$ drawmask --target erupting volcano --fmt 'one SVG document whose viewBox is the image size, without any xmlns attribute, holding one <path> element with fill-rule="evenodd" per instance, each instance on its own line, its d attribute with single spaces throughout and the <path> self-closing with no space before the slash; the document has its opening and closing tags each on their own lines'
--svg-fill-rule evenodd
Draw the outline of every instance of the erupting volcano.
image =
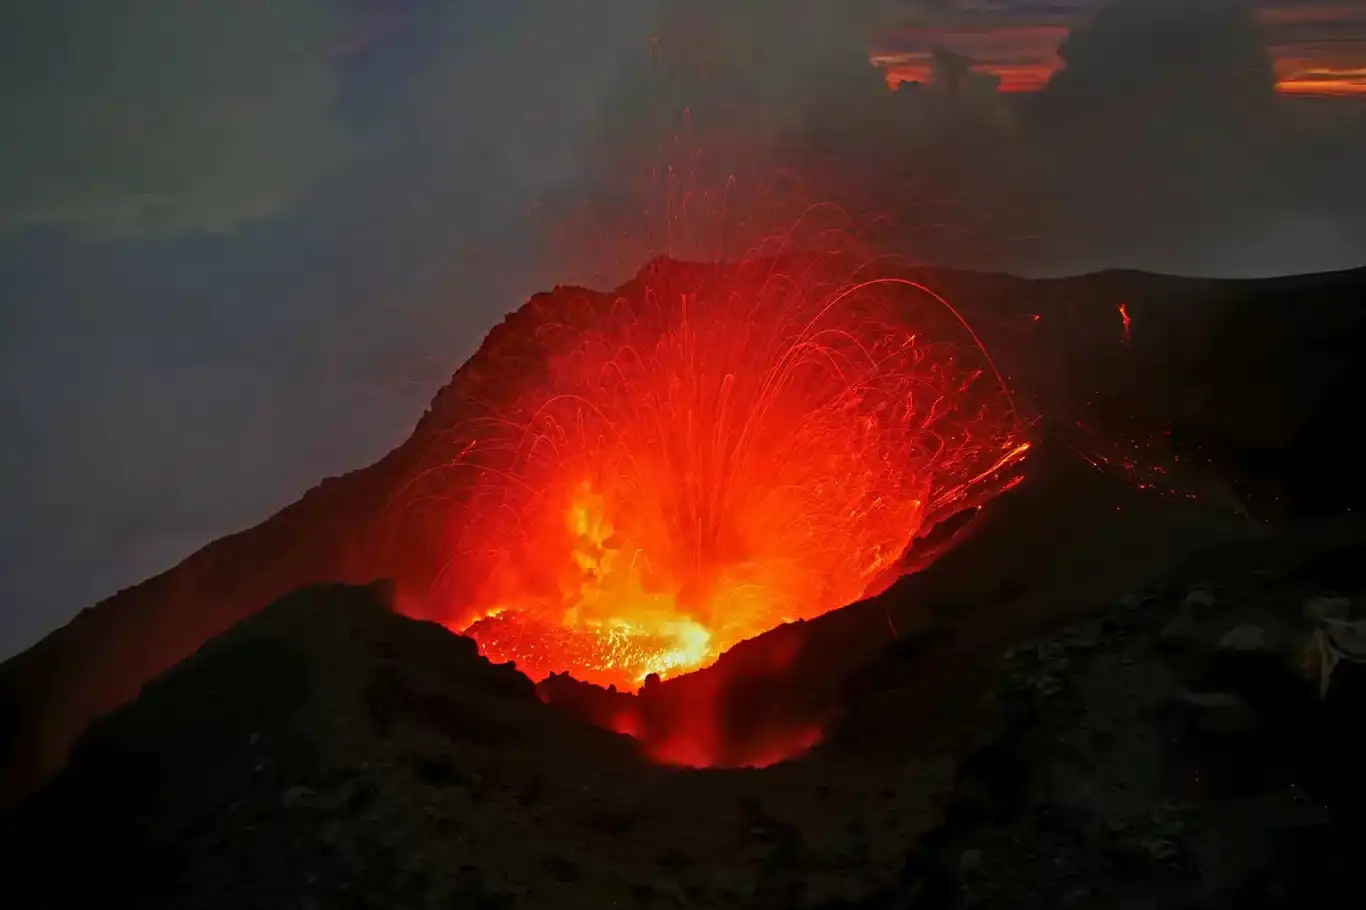
<svg viewBox="0 0 1366 910">
<path fill-rule="evenodd" d="M 536 681 L 558 671 L 600 685 L 635 691 L 651 674 L 666 677 L 707 666 L 728 648 L 786 622 L 807 619 L 857 600 L 877 581 L 896 575 L 917 538 L 941 520 L 1006 488 L 1027 448 L 1006 387 L 970 328 L 945 301 L 910 281 L 873 275 L 840 256 L 754 260 L 737 266 L 689 266 L 661 259 L 613 295 L 559 291 L 532 302 L 534 325 L 525 350 L 507 352 L 481 372 L 463 377 L 462 399 L 477 415 L 447 428 L 442 457 L 409 494 L 441 504 L 444 564 L 431 595 L 440 621 L 473 638 L 490 661 L 511 662 Z"/>
</svg>

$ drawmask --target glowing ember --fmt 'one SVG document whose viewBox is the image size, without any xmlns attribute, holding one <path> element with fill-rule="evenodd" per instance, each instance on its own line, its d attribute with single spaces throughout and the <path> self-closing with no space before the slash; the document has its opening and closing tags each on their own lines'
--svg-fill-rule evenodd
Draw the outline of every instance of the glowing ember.
<svg viewBox="0 0 1366 910">
<path fill-rule="evenodd" d="M 1117 308 L 1120 316 L 1123 330 L 1122 342 L 1126 344 L 1130 341 L 1132 320 L 1126 303 L 1120 303 Z"/>
<path fill-rule="evenodd" d="M 583 292 L 569 312 L 547 318 L 537 331 L 538 353 L 484 382 L 488 418 L 452 430 L 450 545 L 442 596 L 449 605 L 448 624 L 473 637 L 490 660 L 514 662 L 534 680 L 562 670 L 587 682 L 635 690 L 650 673 L 665 677 L 708 665 L 729 647 L 787 621 L 809 618 L 859 599 L 872 581 L 898 565 L 915 538 L 939 520 L 1000 490 L 1025 452 L 1009 400 L 983 351 L 949 306 L 919 286 L 897 279 L 861 280 L 835 261 L 810 259 L 784 268 L 769 260 L 728 268 L 657 263 L 614 297 Z"/>
</svg>

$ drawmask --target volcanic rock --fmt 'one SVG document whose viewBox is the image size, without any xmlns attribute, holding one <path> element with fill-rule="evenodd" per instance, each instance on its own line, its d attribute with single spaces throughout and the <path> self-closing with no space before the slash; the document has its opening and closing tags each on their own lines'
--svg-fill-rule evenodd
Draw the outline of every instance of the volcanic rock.
<svg viewBox="0 0 1366 910">
<path fill-rule="evenodd" d="M 391 612 L 384 588 L 331 585 L 302 589 L 240 624 L 146 687 L 138 699 L 94 725 L 58 778 L 3 819 L 3 906 L 28 909 L 91 905 L 114 895 L 137 907 L 357 907 L 482 906 L 559 908 L 625 906 L 813 906 L 832 893 L 858 898 L 893 880 L 906 847 L 932 820 L 932 798 L 947 786 L 947 767 L 905 756 L 895 763 L 848 764 L 852 756 L 817 756 L 768 771 L 686 771 L 645 762 L 632 739 L 588 725 L 539 701 L 530 682 L 509 665 L 490 665 L 467 639 Z"/>
<path fill-rule="evenodd" d="M 1265 631 L 1259 626 L 1251 624 L 1242 624 L 1232 629 L 1219 640 L 1218 646 L 1222 649 L 1243 652 L 1252 652 L 1264 649 L 1266 645 L 1265 638 Z"/>
<path fill-rule="evenodd" d="M 1265 562 L 1270 541 L 1229 545 L 1194 560 L 1228 595 L 1181 649 L 1163 643 L 1160 632 L 1185 605 L 1181 572 L 1142 595 L 1012 647 L 1003 660 L 949 629 L 888 642 L 845 685 L 827 739 L 804 757 L 763 770 L 697 771 L 650 764 L 636 743 L 546 705 L 513 667 L 489 665 L 466 638 L 392 613 L 384 587 L 320 586 L 294 593 L 215 639 L 90 730 L 64 772 L 3 820 L 1 852 L 12 865 L 0 896 L 14 907 L 77 906 L 114 893 L 141 907 L 410 906 L 596 907 L 617 906 L 860 908 L 1139 906 L 1342 906 L 1355 853 L 1366 841 L 1366 791 L 1358 777 L 1366 752 L 1355 729 L 1366 704 L 1366 667 L 1346 660 L 1321 696 L 1316 667 L 1303 661 L 1319 623 L 1303 615 L 1304 568 L 1328 551 L 1361 546 L 1333 539 L 1304 551 L 1282 542 L 1287 558 L 1267 576 L 1237 566 Z M 1285 624 L 1281 648 L 1229 652 L 1219 639 L 1252 620 Z"/>
<path fill-rule="evenodd" d="M 1342 619 L 1348 617 L 1351 612 L 1351 602 L 1348 598 L 1337 596 L 1312 597 L 1304 603 L 1303 610 L 1306 617 L 1319 620 L 1328 619 Z"/>
<path fill-rule="evenodd" d="M 1296 559 L 1285 540 L 1287 560 L 1274 572 L 1253 574 L 1245 566 L 1266 556 L 1266 543 L 1233 547 L 1194 561 L 1206 575 L 1223 572 L 1220 623 L 1193 628 L 1181 650 L 1163 645 L 1163 630 L 1189 606 L 1176 581 L 1157 586 L 1142 612 L 1123 605 L 1011 651 L 990 721 L 962 761 L 943 825 L 913 849 L 900 883 L 859 907 L 951 908 L 1164 907 L 1354 907 L 1358 904 L 1355 865 L 1366 836 L 1362 776 L 1366 748 L 1357 729 L 1366 707 L 1366 673 L 1356 664 L 1347 690 L 1321 697 L 1316 673 L 1301 660 L 1317 626 L 1300 610 L 1306 569 L 1343 542 L 1325 542 L 1320 553 Z M 1278 617 L 1288 630 L 1279 649 L 1272 647 L 1248 618 Z M 1228 649 L 1228 625 L 1257 647 Z M 1366 581 L 1366 562 L 1356 581 Z"/>
</svg>

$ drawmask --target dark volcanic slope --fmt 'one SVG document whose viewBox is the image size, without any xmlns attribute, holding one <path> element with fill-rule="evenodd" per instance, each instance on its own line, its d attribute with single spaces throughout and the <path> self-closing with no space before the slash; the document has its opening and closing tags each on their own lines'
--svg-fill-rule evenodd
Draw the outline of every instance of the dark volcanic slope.
<svg viewBox="0 0 1366 910">
<path fill-rule="evenodd" d="M 150 685 L 136 701 L 94 725 L 66 769 L 12 818 L 0 818 L 0 853 L 8 867 L 0 882 L 0 903 L 23 910 L 102 903 L 112 895 L 135 907 L 523 907 L 549 910 L 641 906 L 789 907 L 797 896 L 815 903 L 857 897 L 894 883 L 907 844 L 928 827 L 933 797 L 949 785 L 948 766 L 907 757 L 853 766 L 835 753 L 767 771 L 675 772 L 640 760 L 630 739 L 592 727 L 542 704 L 519 672 L 485 662 L 466 638 L 389 612 L 382 589 L 333 586 L 304 589 L 243 622 Z"/>
<path fill-rule="evenodd" d="M 1002 908 L 1181 907 L 1193 910 L 1361 906 L 1360 856 L 1366 844 L 1366 743 L 1358 730 L 1366 705 L 1366 646 L 1358 631 L 1354 659 L 1325 663 L 1324 641 L 1338 628 L 1366 629 L 1366 538 L 1330 533 L 1231 546 L 1206 553 L 1143 594 L 1133 594 L 1093 618 L 1014 649 L 1005 660 L 987 723 L 963 759 L 941 826 L 913 849 L 899 882 L 859 908 Z"/>
<path fill-rule="evenodd" d="M 1086 612 L 1164 573 L 1201 546 L 1265 535 L 1266 530 L 1214 504 L 1139 492 L 1128 478 L 1098 471 L 1082 459 L 1059 452 L 1060 440 L 1048 436 L 1024 483 L 967 524 L 962 538 L 925 569 L 905 577 L 877 596 L 804 622 L 786 625 L 732 648 L 710 668 L 667 680 L 636 695 L 611 692 L 556 676 L 538 686 L 543 697 L 605 725 L 626 711 L 637 716 L 643 729 L 663 736 L 695 719 L 698 704 L 717 704 L 727 745 L 721 760 L 737 765 L 765 752 L 765 745 L 816 725 L 826 725 L 841 712 L 849 683 L 892 640 L 950 633 L 964 650 L 989 655 L 1029 635 Z"/>
<path fill-rule="evenodd" d="M 1363 301 L 1366 271 L 1260 282 L 1211 282 L 1121 272 L 1042 282 L 961 273 L 916 273 L 912 276 L 949 296 L 980 331 L 1030 410 L 1043 414 L 1039 432 L 1051 435 L 1045 457 L 1067 459 L 1072 451 L 1165 434 L 1188 459 L 1214 457 L 1240 483 L 1239 498 L 1269 517 L 1359 505 L 1363 488 L 1353 449 L 1340 441 L 1355 420 L 1361 385 Z M 389 512 L 396 491 L 416 474 L 441 430 L 460 416 L 462 383 L 474 381 L 501 357 L 535 358 L 534 325 L 574 310 L 592 291 L 560 289 L 536 298 L 494 330 L 474 358 L 440 394 L 409 440 L 379 463 L 325 483 L 261 525 L 211 544 L 172 570 L 96 605 L 0 670 L 0 804 L 28 790 L 62 763 L 73 740 L 93 719 L 133 698 L 142 685 L 239 620 L 304 583 L 395 578 L 400 596 L 425 590 L 434 569 Z M 1039 512 L 1014 522 L 1018 532 L 1039 539 Z M 1117 304 L 1125 303 L 1133 320 L 1132 337 L 1124 339 Z M 986 549 L 1009 559 L 1015 548 L 997 542 Z M 703 268 L 661 261 L 649 267 L 683 270 Z M 1070 476 L 1067 466 L 1045 468 L 1049 477 Z M 1150 536 L 1163 521 L 1150 515 L 1144 526 Z M 1065 567 L 1055 559 L 1048 571 L 1060 578 Z"/>
<path fill-rule="evenodd" d="M 522 675 L 479 659 L 468 640 L 389 612 L 383 588 L 324 586 L 302 590 L 246 620 L 150 685 L 136 701 L 95 724 L 63 772 L 0 824 L 0 902 L 23 910 L 94 904 L 115 897 L 138 908 L 247 907 L 758 908 L 828 910 L 863 908 L 1354 907 L 1366 795 L 1359 774 L 1366 750 L 1356 728 L 1366 703 L 1366 666 L 1345 661 L 1332 670 L 1325 698 L 1314 634 L 1328 620 L 1361 619 L 1366 585 L 1366 538 L 1333 532 L 1240 543 L 1207 552 L 1148 590 L 1094 609 L 1087 621 L 1018 647 L 1006 658 L 950 628 L 904 636 L 874 653 L 841 694 L 842 716 L 825 743 L 803 758 L 761 771 L 676 771 L 642 762 L 629 741 L 541 704 Z"/>
</svg>

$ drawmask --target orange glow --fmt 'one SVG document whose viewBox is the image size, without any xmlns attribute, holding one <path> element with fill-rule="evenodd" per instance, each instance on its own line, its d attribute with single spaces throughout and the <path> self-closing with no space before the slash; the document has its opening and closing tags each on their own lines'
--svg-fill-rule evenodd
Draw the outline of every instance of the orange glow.
<svg viewBox="0 0 1366 910">
<path fill-rule="evenodd" d="M 1259 9 L 1258 20 L 1268 32 L 1277 78 L 1277 90 L 1284 95 L 1305 97 L 1334 98 L 1366 97 L 1366 1 L 1349 3 L 1328 3 Z"/>
<path fill-rule="evenodd" d="M 1310 69 L 1296 72 L 1279 80 L 1276 89 L 1283 94 L 1301 96 L 1332 97 L 1366 97 L 1366 67 L 1341 69 Z"/>
<path fill-rule="evenodd" d="M 1046 87 L 1049 81 L 1060 66 L 1055 63 L 1050 62 L 1038 64 L 1015 64 L 1011 65 L 1001 64 L 984 68 L 1001 80 L 997 90 L 1003 93 L 1022 93 L 1038 91 Z"/>
<path fill-rule="evenodd" d="M 926 54 L 876 54 L 870 55 L 870 62 L 882 71 L 889 88 L 896 89 L 903 83 L 914 83 L 929 84 L 933 76 L 932 64 Z"/>
<path fill-rule="evenodd" d="M 689 716 L 699 721 L 683 725 L 661 741 L 644 740 L 651 759 L 661 764 L 693 768 L 715 767 L 719 748 L 713 740 L 714 724 L 704 710 Z M 820 743 L 824 732 L 817 726 L 795 728 L 766 739 L 759 750 L 730 766 L 757 769 L 768 767 L 801 755 Z M 614 730 L 641 739 L 631 714 L 623 714 Z"/>
<path fill-rule="evenodd" d="M 1003 93 L 1021 93 L 1038 91 L 1046 86 L 1056 69 L 1056 65 L 1045 63 L 1023 63 L 1015 64 L 976 65 L 971 68 L 973 72 L 993 75 L 1000 80 L 996 90 Z M 918 55 L 899 55 L 895 56 L 872 57 L 872 62 L 883 70 L 888 86 L 896 90 L 903 83 L 931 84 L 933 78 L 932 65 Z"/>
<path fill-rule="evenodd" d="M 1117 308 L 1121 319 L 1123 330 L 1122 342 L 1127 344 L 1130 341 L 1132 321 L 1126 303 L 1120 303 Z"/>
<path fill-rule="evenodd" d="M 486 386 L 508 400 L 490 404 L 491 417 L 458 428 L 448 441 L 455 456 L 443 469 L 461 489 L 450 512 L 449 560 L 438 596 L 446 602 L 447 624 L 473 638 L 490 661 L 512 661 L 534 680 L 562 670 L 585 682 L 635 691 L 651 673 L 665 678 L 708 665 L 728 648 L 786 622 L 809 618 L 857 600 L 935 523 L 1000 491 L 1028 450 L 1007 392 L 973 333 L 944 301 L 905 279 L 863 277 L 842 258 L 808 258 L 781 266 L 763 259 L 731 267 L 656 263 L 614 296 L 583 293 L 572 310 L 535 330 L 549 353 L 536 361 L 499 363 L 502 378 Z M 678 730 L 658 748 L 660 760 L 701 765 L 712 752 L 699 731 Z M 820 735 L 804 729 L 789 736 L 808 744 Z"/>
<path fill-rule="evenodd" d="M 1041 91 L 1062 64 L 1056 52 L 1072 28 L 1085 22 L 1085 13 L 1028 12 L 957 10 L 919 24 L 889 29 L 879 36 L 869 58 L 885 72 L 889 86 L 894 88 L 905 82 L 928 83 L 932 77 L 931 56 L 935 47 L 944 47 L 973 61 L 973 71 L 999 76 L 1002 93 Z M 1268 48 L 1276 64 L 1277 91 L 1288 96 L 1333 98 L 1366 97 L 1366 2 L 1334 3 L 1263 7 L 1257 11 L 1257 20 L 1266 32 Z"/>
<path fill-rule="evenodd" d="M 999 78 L 998 91 L 1005 93 L 1033 92 L 1044 88 L 1061 65 L 1057 50 L 1069 31 L 1065 23 L 1050 21 L 1012 24 L 1008 21 L 998 25 L 967 22 L 949 26 L 919 26 L 894 29 L 880 36 L 877 45 L 870 54 L 870 61 L 884 71 L 889 85 L 894 88 L 905 82 L 931 83 L 932 79 L 932 59 L 935 48 L 946 48 L 973 61 L 972 71 Z"/>
</svg>

